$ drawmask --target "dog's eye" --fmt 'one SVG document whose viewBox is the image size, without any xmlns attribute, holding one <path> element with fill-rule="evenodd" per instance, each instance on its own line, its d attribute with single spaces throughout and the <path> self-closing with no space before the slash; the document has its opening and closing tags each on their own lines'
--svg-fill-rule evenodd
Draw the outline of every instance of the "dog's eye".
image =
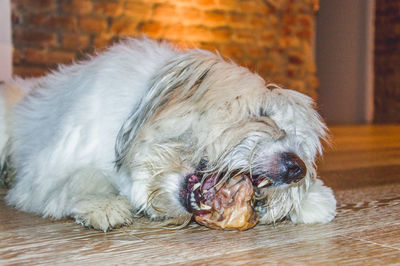
<svg viewBox="0 0 400 266">
<path fill-rule="evenodd" d="M 259 116 L 264 117 L 269 117 L 270 115 L 266 110 L 261 107 L 260 106 L 258 113 Z"/>
<path fill-rule="evenodd" d="M 286 134 L 285 130 L 284 130 L 277 126 L 277 125 L 274 120 L 270 118 L 267 116 L 260 116 L 259 117 L 255 117 L 252 121 L 259 123 L 261 123 L 269 129 L 268 132 L 274 139 L 278 140 L 283 138 L 287 135 Z"/>
</svg>

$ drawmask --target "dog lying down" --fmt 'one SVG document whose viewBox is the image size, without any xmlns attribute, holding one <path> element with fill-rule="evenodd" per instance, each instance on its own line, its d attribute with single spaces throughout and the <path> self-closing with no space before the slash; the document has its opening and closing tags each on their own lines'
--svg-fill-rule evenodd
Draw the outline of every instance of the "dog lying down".
<svg viewBox="0 0 400 266">
<path fill-rule="evenodd" d="M 164 42 L 160 44 L 148 39 L 128 39 L 89 60 L 68 66 L 60 66 L 58 70 L 42 78 L 25 80 L 16 79 L 0 89 L 0 145 L 2 173 L 15 173 L 14 183 L 6 196 L 7 203 L 21 210 L 55 218 L 72 217 L 81 225 L 105 231 L 134 222 L 136 217 L 143 215 L 154 221 L 161 221 L 165 224 L 185 225 L 192 220 L 211 228 L 246 230 L 258 224 L 268 224 L 287 219 L 295 223 L 322 223 L 331 221 L 336 213 L 336 202 L 331 189 L 326 187 L 317 177 L 314 158 L 321 152 L 320 140 L 326 137 L 326 128 L 313 106 L 312 100 L 303 94 L 266 83 L 257 75 L 208 51 L 197 49 L 181 51 Z"/>
</svg>

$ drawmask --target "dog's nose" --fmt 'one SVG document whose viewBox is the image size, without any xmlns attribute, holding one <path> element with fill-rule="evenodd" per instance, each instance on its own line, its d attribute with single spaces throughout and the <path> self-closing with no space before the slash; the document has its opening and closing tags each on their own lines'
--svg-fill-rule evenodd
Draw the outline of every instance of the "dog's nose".
<svg viewBox="0 0 400 266">
<path fill-rule="evenodd" d="M 291 152 L 281 153 L 281 166 L 280 173 L 279 173 L 281 181 L 287 184 L 295 183 L 301 180 L 305 176 L 306 172 L 306 167 L 304 163 L 295 153 Z"/>
</svg>

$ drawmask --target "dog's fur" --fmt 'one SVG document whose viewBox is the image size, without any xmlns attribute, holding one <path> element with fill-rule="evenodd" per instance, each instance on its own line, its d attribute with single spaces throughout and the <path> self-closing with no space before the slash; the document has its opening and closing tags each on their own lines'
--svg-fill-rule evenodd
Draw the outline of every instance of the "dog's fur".
<svg viewBox="0 0 400 266">
<path fill-rule="evenodd" d="M 313 106 L 312 100 L 305 95 L 264 82 L 259 76 L 210 52 L 196 49 L 180 51 L 164 43 L 160 44 L 147 39 L 128 39 L 89 60 L 64 67 L 44 78 L 27 80 L 15 79 L 12 84 L 3 87 L 0 92 L 0 150 L 3 168 L 7 157 L 16 171 L 15 182 L 5 199 L 8 203 L 22 210 L 56 218 L 67 216 L 74 217 L 78 223 L 103 230 L 130 223 L 134 215 L 143 214 L 153 219 L 161 219 L 176 223 L 186 223 L 192 216 L 181 204 L 180 190 L 187 175 L 194 172 L 199 164 L 206 164 L 206 172 L 223 174 L 226 179 L 234 172 L 267 173 L 281 152 L 293 152 L 301 158 L 307 169 L 305 178 L 297 184 L 273 186 L 261 190 L 262 199 L 256 208 L 261 223 L 270 223 L 286 218 L 296 223 L 330 222 L 336 214 L 336 202 L 332 192 L 316 176 L 315 159 L 321 148 L 320 140 L 326 137 L 326 128 Z M 9 95 L 20 97 L 21 91 L 26 95 L 14 108 Z"/>
</svg>

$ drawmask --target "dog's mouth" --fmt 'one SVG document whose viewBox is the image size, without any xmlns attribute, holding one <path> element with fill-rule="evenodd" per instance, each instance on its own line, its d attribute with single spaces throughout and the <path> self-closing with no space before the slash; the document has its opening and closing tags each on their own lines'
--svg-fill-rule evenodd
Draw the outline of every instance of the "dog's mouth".
<svg viewBox="0 0 400 266">
<path fill-rule="evenodd" d="M 253 227 L 257 224 L 258 218 L 257 212 L 255 212 L 254 207 L 264 205 L 267 199 L 266 193 L 271 186 L 277 187 L 284 185 L 298 184 L 305 177 L 307 170 L 305 163 L 294 153 L 290 152 L 277 154 L 264 170 L 254 169 L 258 172 L 248 173 L 238 172 L 230 173 L 227 178 L 221 178 L 226 176 L 226 173 L 214 174 L 208 174 L 202 170 L 206 168 L 207 164 L 206 160 L 202 160 L 198 166 L 196 172 L 187 176 L 181 189 L 180 196 L 182 202 L 188 212 L 193 213 L 195 221 L 208 227 L 220 229 L 232 229 L 245 230 Z"/>
<path fill-rule="evenodd" d="M 247 173 L 240 173 L 235 174 L 222 183 L 221 181 L 221 175 L 209 174 L 211 175 L 203 175 L 196 173 L 186 177 L 184 185 L 181 192 L 181 198 L 185 207 L 189 212 L 194 214 L 194 218 L 196 222 L 211 228 L 220 229 L 229 229 L 246 230 L 255 226 L 258 221 L 258 216 L 254 210 L 255 200 L 255 190 L 273 185 L 272 181 L 264 176 L 251 176 Z"/>
</svg>

